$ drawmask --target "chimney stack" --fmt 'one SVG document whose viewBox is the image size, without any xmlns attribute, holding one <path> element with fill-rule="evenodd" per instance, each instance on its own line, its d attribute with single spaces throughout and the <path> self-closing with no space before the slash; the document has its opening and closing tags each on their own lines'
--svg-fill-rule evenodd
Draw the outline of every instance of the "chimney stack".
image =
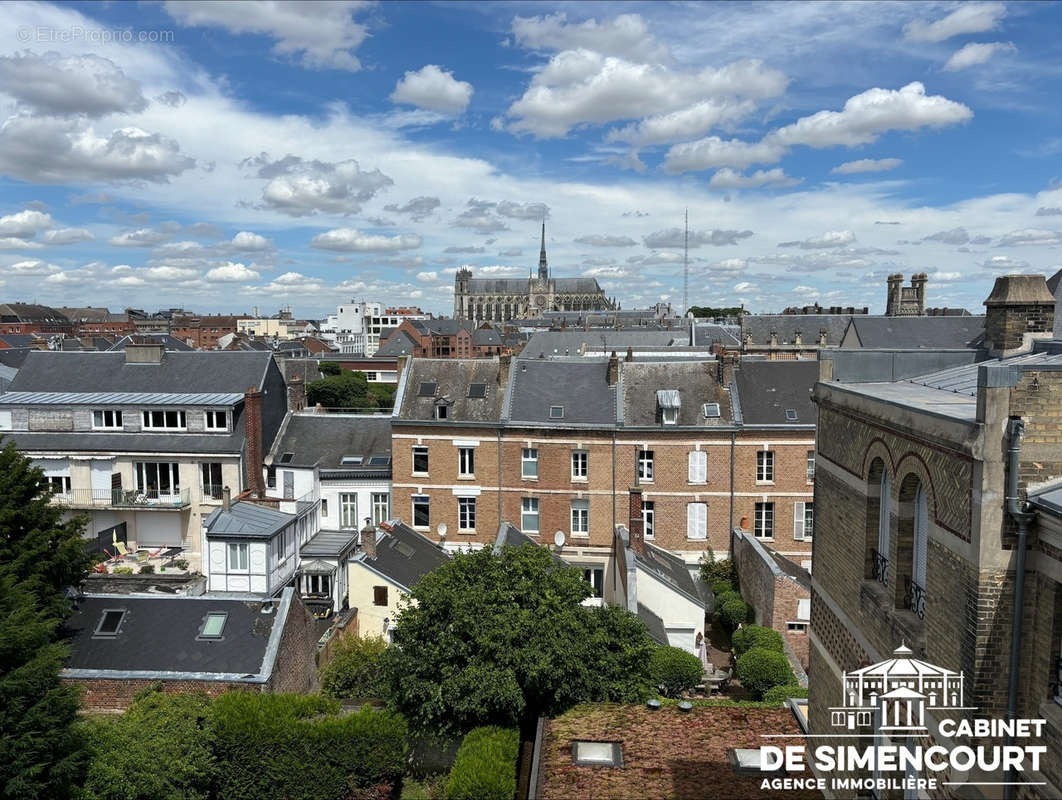
<svg viewBox="0 0 1062 800">
<path fill-rule="evenodd" d="M 498 382 L 501 387 L 507 387 L 511 366 L 512 356 L 507 354 L 499 356 L 499 367 Z"/>
<path fill-rule="evenodd" d="M 265 493 L 262 474 L 263 464 L 262 441 L 262 393 L 256 387 L 252 386 L 245 392 L 244 417 L 246 445 L 245 476 L 247 489 L 252 491 L 254 497 L 263 497 Z"/>
<path fill-rule="evenodd" d="M 137 342 L 133 341 L 126 345 L 125 352 L 125 364 L 160 364 L 164 355 L 164 345 L 160 342 Z"/>
<path fill-rule="evenodd" d="M 305 385 L 301 375 L 297 375 L 292 378 L 288 385 L 288 407 L 290 411 L 295 412 L 304 410 L 306 401 Z"/>
<path fill-rule="evenodd" d="M 645 556 L 644 524 L 642 498 L 642 489 L 638 487 L 632 487 L 629 491 L 629 518 L 628 523 L 630 548 L 638 555 Z"/>
<path fill-rule="evenodd" d="M 230 511 L 231 507 L 231 491 L 230 487 L 226 485 L 223 488 L 222 506 L 224 511 L 226 512 Z"/>
<path fill-rule="evenodd" d="M 607 371 L 607 380 L 609 386 L 616 386 L 617 382 L 618 382 L 619 362 L 615 351 L 613 350 L 610 357 L 609 356 Z"/>
<path fill-rule="evenodd" d="M 1047 287 L 1045 278 L 1041 275 L 1005 275 L 997 278 L 989 297 L 983 302 L 986 307 L 985 332 L 985 345 L 993 357 L 1002 357 L 1030 351 L 1034 339 L 1051 339 L 1053 334 L 1055 299 Z"/>
<path fill-rule="evenodd" d="M 632 346 L 628 345 L 627 352 L 625 358 L 625 362 L 633 362 L 634 358 L 633 353 Z"/>
<path fill-rule="evenodd" d="M 361 531 L 361 548 L 369 559 L 375 559 L 376 555 L 376 528 L 372 523 L 372 519 L 368 517 L 365 520 L 365 525 Z"/>
</svg>

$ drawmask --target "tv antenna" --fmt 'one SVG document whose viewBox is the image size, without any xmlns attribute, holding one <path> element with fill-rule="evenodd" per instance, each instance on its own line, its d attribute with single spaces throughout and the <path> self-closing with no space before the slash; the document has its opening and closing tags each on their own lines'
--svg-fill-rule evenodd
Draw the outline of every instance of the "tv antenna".
<svg viewBox="0 0 1062 800">
<path fill-rule="evenodd" d="M 683 295 L 683 315 L 688 314 L 688 289 L 689 277 L 688 254 L 688 207 L 685 211 L 684 224 L 684 257 L 683 264 L 684 268 Z"/>
</svg>

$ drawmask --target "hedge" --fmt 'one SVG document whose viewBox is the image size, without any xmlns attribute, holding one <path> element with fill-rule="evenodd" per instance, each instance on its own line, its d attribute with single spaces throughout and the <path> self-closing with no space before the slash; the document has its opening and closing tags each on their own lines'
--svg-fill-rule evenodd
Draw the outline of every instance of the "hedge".
<svg viewBox="0 0 1062 800">
<path fill-rule="evenodd" d="M 778 704 L 784 704 L 788 698 L 806 698 L 808 695 L 808 689 L 797 684 L 777 686 L 770 689 L 763 694 L 763 701 Z"/>
<path fill-rule="evenodd" d="M 778 652 L 785 652 L 781 633 L 771 628 L 755 625 L 747 625 L 735 631 L 732 635 L 732 646 L 735 656 L 741 655 L 754 647 L 759 647 Z"/>
<path fill-rule="evenodd" d="M 731 630 L 735 629 L 738 625 L 747 621 L 750 611 L 749 606 L 739 597 L 736 599 L 729 599 L 722 603 L 719 615 L 721 620 L 725 626 Z"/>
<path fill-rule="evenodd" d="M 721 580 L 713 583 L 711 586 L 712 591 L 714 595 L 719 596 L 728 593 L 733 593 L 735 590 L 731 582 L 727 580 Z"/>
<path fill-rule="evenodd" d="M 366 707 L 353 714 L 338 715 L 339 702 L 322 696 L 233 692 L 221 695 L 212 704 L 218 772 L 217 795 L 228 800 L 256 800 L 267 797 L 281 797 L 287 800 L 337 800 L 351 796 L 354 791 L 396 785 L 406 767 L 406 724 L 399 715 Z"/>
<path fill-rule="evenodd" d="M 766 692 L 775 687 L 796 684 L 796 678 L 785 654 L 760 647 L 753 647 L 737 659 L 737 676 L 742 686 L 758 697 L 762 697 Z"/>
<path fill-rule="evenodd" d="M 321 692 L 329 697 L 340 699 L 386 699 L 387 683 L 384 677 L 382 660 L 388 644 L 380 637 L 363 637 L 356 635 L 345 635 L 337 642 L 332 657 L 321 671 Z"/>
<path fill-rule="evenodd" d="M 458 751 L 455 762 L 448 779 L 446 793 L 447 800 L 512 800 L 516 792 L 517 766 L 520 738 L 516 728 L 480 727 L 468 732 Z"/>
<path fill-rule="evenodd" d="M 665 696 L 674 697 L 684 691 L 688 691 L 703 682 L 704 667 L 699 658 L 682 649 L 673 647 L 658 647 L 651 656 L 649 666 L 650 678 L 654 686 L 660 687 Z"/>
</svg>

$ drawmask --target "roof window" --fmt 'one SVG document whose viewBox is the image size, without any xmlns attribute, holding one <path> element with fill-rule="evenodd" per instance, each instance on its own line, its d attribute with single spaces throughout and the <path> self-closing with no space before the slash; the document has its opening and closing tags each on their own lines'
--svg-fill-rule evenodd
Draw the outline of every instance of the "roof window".
<svg viewBox="0 0 1062 800">
<path fill-rule="evenodd" d="M 549 413 L 549 419 L 564 419 L 564 406 L 550 406 Z"/>
<path fill-rule="evenodd" d="M 789 421 L 797 421 L 798 417 L 796 409 L 789 408 L 785 410 L 786 420 Z"/>
<path fill-rule="evenodd" d="M 391 463 L 391 457 L 384 455 L 377 455 L 370 457 L 367 463 L 368 466 L 385 466 Z"/>
<path fill-rule="evenodd" d="M 720 417 L 720 403 L 705 403 L 702 407 L 702 413 L 705 418 L 716 418 Z"/>
<path fill-rule="evenodd" d="M 206 616 L 200 629 L 197 639 L 207 639 L 214 640 L 221 639 L 227 618 L 227 612 L 210 612 Z"/>
<path fill-rule="evenodd" d="M 468 389 L 468 398 L 477 399 L 485 398 L 486 394 L 486 383 L 470 383 Z"/>
<path fill-rule="evenodd" d="M 357 466 L 362 464 L 363 460 L 363 456 L 343 456 L 341 460 L 341 465 L 346 466 Z"/>
<path fill-rule="evenodd" d="M 597 766 L 614 766 L 618 767 L 623 765 L 621 742 L 610 742 L 574 740 L 572 744 L 573 762 L 578 765 Z"/>
<path fill-rule="evenodd" d="M 94 637 L 116 637 L 120 631 L 121 624 L 126 613 L 126 609 L 105 609 L 94 633 Z"/>
<path fill-rule="evenodd" d="M 290 452 L 286 452 L 282 454 L 280 459 L 280 463 L 285 464 L 290 463 L 294 457 L 294 453 Z"/>
<path fill-rule="evenodd" d="M 418 397 L 434 397 L 436 393 L 438 386 L 437 382 L 420 382 L 418 392 Z"/>
</svg>

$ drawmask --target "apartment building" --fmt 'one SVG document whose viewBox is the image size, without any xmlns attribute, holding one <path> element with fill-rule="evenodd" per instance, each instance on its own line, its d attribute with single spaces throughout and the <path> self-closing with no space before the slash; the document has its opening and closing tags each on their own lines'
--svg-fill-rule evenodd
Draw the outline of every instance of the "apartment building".
<svg viewBox="0 0 1062 800">
<path fill-rule="evenodd" d="M 132 344 L 117 352 L 31 351 L 0 402 L 0 432 L 44 471 L 56 493 L 55 501 L 88 518 L 86 533 L 107 548 L 115 537 L 134 547 L 182 547 L 193 567 L 199 567 L 201 519 L 222 502 L 225 485 L 235 494 L 249 488 L 263 494 L 261 465 L 265 446 L 271 444 L 284 416 L 286 403 L 284 381 L 270 353 L 170 352 L 157 345 Z"/>
<path fill-rule="evenodd" d="M 408 353 L 416 357 L 427 358 L 464 358 L 496 356 L 502 354 L 504 346 L 500 330 L 489 323 L 444 318 L 440 319 L 427 319 L 405 320 L 384 339 L 383 344 L 388 345 L 394 339 L 402 354 Z M 397 355 L 393 345 L 387 348 L 387 354 Z"/>
<path fill-rule="evenodd" d="M 171 335 L 197 349 L 209 350 L 222 349 L 219 340 L 230 334 L 234 334 L 239 330 L 238 317 L 230 315 L 201 315 L 176 317 L 171 322 Z"/>
<path fill-rule="evenodd" d="M 429 319 L 430 315 L 425 313 L 418 308 L 389 308 L 378 302 L 353 301 L 338 306 L 335 314 L 330 314 L 320 328 L 322 337 L 338 346 L 342 353 L 361 355 L 367 357 L 373 356 L 381 343 L 381 334 L 384 330 L 398 327 L 407 319 L 420 320 Z"/>
<path fill-rule="evenodd" d="M 606 555 L 612 547 L 615 524 L 627 524 L 629 489 L 641 489 L 645 540 L 695 563 L 710 546 L 719 555 L 730 550 L 730 531 L 744 517 L 759 539 L 798 561 L 809 561 L 814 527 L 812 495 L 815 414 L 809 392 L 818 375 L 816 363 L 743 363 L 735 370 L 731 361 L 621 360 L 614 356 L 606 359 L 412 359 L 402 370 L 392 423 L 394 514 L 420 531 L 444 537 L 449 542 L 483 544 L 492 541 L 500 524 L 508 521 L 536 540 L 551 542 L 560 531 L 568 548 Z"/>
<path fill-rule="evenodd" d="M 814 394 L 819 416 L 815 501 L 818 512 L 811 593 L 809 726 L 822 745 L 850 743 L 852 735 L 876 733 L 880 741 L 902 744 L 908 735 L 926 733 L 927 745 L 1000 745 L 988 737 L 950 739 L 939 727 L 944 719 L 1043 719 L 1047 723 L 1035 743 L 1047 747 L 1038 772 L 937 772 L 938 779 L 962 783 L 1027 781 L 1017 795 L 1047 797 L 1062 794 L 1062 515 L 1062 342 L 1050 341 L 1055 303 L 1041 276 L 998 277 L 986 304 L 985 343 L 992 358 L 897 382 L 819 383 Z M 905 685 L 885 683 L 887 675 L 918 673 L 918 680 Z M 878 686 L 868 698 L 862 686 Z"/>
</svg>

